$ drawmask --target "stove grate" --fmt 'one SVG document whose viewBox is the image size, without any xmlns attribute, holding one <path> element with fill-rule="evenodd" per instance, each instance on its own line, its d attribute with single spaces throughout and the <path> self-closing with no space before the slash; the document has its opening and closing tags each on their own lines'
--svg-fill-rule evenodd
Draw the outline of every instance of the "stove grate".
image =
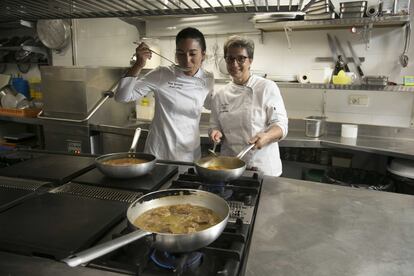
<svg viewBox="0 0 414 276">
<path fill-rule="evenodd" d="M 43 182 L 41 182 L 33 180 L 23 179 L 19 179 L 8 177 L 3 176 L 1 179 L 0 183 L 0 187 L 4 188 L 15 189 L 26 190 L 35 191 L 41 187 L 49 183 Z"/>
<path fill-rule="evenodd" d="M 144 194 L 138 192 L 134 192 L 109 188 L 105 188 L 86 185 L 75 183 L 70 182 L 55 189 L 50 192 L 53 193 L 61 193 L 70 194 L 78 196 L 108 200 L 131 203 Z"/>
</svg>

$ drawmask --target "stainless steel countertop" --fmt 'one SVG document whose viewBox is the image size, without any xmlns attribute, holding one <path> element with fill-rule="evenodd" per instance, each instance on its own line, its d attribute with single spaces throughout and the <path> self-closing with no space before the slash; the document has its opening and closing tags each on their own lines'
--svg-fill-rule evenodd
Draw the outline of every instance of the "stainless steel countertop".
<svg viewBox="0 0 414 276">
<path fill-rule="evenodd" d="M 362 275 L 367 276 L 413 275 L 414 267 L 414 196 L 352 188 L 283 178 L 266 177 L 263 186 L 247 266 L 246 275 L 282 275 L 293 276 L 297 275 L 320 276 Z"/>
<path fill-rule="evenodd" d="M 344 138 L 339 135 L 332 134 L 323 136 L 318 138 L 314 138 L 306 137 L 304 131 L 290 131 L 285 139 L 279 142 L 280 147 L 309 147 L 338 148 L 349 149 L 358 151 L 362 151 L 390 156 L 410 159 L 414 159 L 414 140 L 406 139 L 387 138 L 381 137 L 359 136 L 355 139 L 348 138 Z"/>
</svg>

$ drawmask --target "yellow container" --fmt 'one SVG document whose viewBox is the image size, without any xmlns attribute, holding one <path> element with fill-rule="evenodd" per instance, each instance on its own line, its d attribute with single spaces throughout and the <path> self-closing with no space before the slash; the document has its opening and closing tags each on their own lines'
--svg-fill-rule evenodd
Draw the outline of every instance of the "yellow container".
<svg viewBox="0 0 414 276">
<path fill-rule="evenodd" d="M 342 70 L 338 72 L 338 75 L 334 75 L 332 78 L 333 85 L 334 84 L 338 84 L 342 85 L 351 84 L 352 82 L 352 81 L 351 77 L 347 76 L 345 72 Z"/>
</svg>

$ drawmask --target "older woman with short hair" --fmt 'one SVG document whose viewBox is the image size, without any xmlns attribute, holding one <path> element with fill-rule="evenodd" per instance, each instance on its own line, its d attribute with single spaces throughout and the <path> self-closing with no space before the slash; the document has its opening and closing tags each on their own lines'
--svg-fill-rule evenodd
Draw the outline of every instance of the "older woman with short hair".
<svg viewBox="0 0 414 276">
<path fill-rule="evenodd" d="M 212 99 L 210 126 L 210 138 L 216 142 L 222 142 L 222 154 L 234 156 L 249 144 L 255 144 L 254 148 L 243 158 L 249 168 L 255 168 L 267 175 L 278 176 L 282 174 L 282 166 L 279 153 L 278 141 L 286 137 L 288 130 L 288 119 L 283 100 L 278 87 L 273 81 L 251 74 L 250 68 L 253 61 L 254 49 L 254 41 L 237 36 L 232 36 L 224 43 L 224 56 L 229 74 L 231 75 L 232 81 L 215 93 Z"/>
</svg>

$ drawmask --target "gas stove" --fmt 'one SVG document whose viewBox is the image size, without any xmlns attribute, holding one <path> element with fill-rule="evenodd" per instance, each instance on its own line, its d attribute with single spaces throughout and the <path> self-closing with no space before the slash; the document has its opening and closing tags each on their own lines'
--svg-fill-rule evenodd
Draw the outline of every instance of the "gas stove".
<svg viewBox="0 0 414 276">
<path fill-rule="evenodd" d="M 191 167 L 187 172 L 181 174 L 171 182 L 169 188 L 203 189 L 222 195 L 230 205 L 231 211 L 229 221 L 225 229 L 218 239 L 208 246 L 197 251 L 183 254 L 173 254 L 166 252 L 160 252 L 151 248 L 151 238 L 144 238 L 95 260 L 87 264 L 89 268 L 99 269 L 118 273 L 122 275 L 225 275 L 230 276 L 244 274 L 259 198 L 262 181 L 262 176 L 257 173 L 253 173 L 249 176 L 243 176 L 238 179 L 228 183 L 205 183 L 195 172 Z M 127 222 L 125 221 L 110 231 L 102 241 L 117 237 L 128 232 Z"/>
<path fill-rule="evenodd" d="M 190 189 L 202 189 L 222 196 L 230 206 L 230 217 L 223 233 L 210 245 L 197 251 L 184 254 L 174 254 L 156 251 L 152 248 L 151 237 L 143 238 L 88 263 L 83 267 L 77 267 L 87 275 L 175 275 L 244 275 L 263 179 L 263 175 L 247 170 L 244 175 L 238 179 L 227 183 L 207 183 L 201 179 L 190 165 L 178 163 L 157 164 L 156 170 L 151 176 L 127 181 L 115 181 L 104 178 L 94 169 L 90 169 L 90 158 L 72 156 L 76 168 L 44 173 L 55 185 L 7 210 L 0 211 L 0 228 L 7 228 L 8 234 L 0 238 L 0 253 L 9 252 L 27 260 L 15 264 L 16 269 L 24 268 L 26 263 L 33 260 L 55 262 L 54 267 L 59 265 L 62 272 L 72 273 L 76 270 L 59 261 L 67 256 L 127 233 L 129 229 L 125 213 L 131 203 L 144 194 L 161 189 L 179 188 Z M 49 153 L 17 152 L 7 156 L 7 167 L 2 169 L 9 174 L 9 169 L 49 158 Z M 63 231 L 67 222 L 76 221 L 80 223 L 71 226 L 80 231 Z M 20 187 L 25 180 L 20 174 L 14 176 Z M 33 173 L 28 178 L 43 184 Z M 30 226 L 24 227 L 18 226 L 21 221 L 27 221 Z M 70 157 L 57 155 L 56 161 Z M 89 223 L 91 217 L 96 219 L 93 225 Z M 79 159 L 88 161 L 80 166 Z M 7 184 L 12 185 L 8 177 Z M 24 169 L 18 172 L 26 173 Z M 37 222 L 30 223 L 31 219 Z"/>
</svg>

